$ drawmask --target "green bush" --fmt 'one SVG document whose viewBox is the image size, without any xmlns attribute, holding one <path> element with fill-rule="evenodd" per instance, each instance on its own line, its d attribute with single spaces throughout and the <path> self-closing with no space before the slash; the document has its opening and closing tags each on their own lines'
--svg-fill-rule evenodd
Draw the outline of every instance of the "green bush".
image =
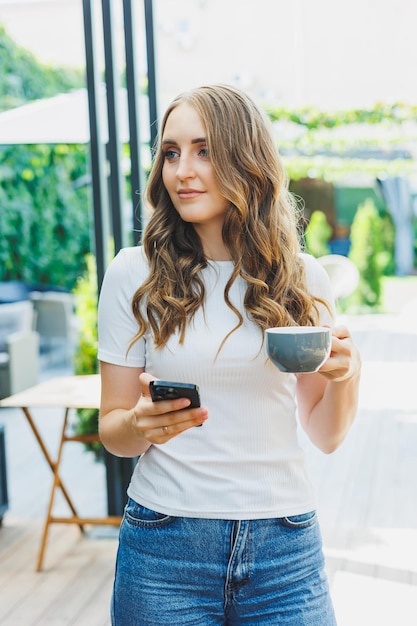
<svg viewBox="0 0 417 626">
<path fill-rule="evenodd" d="M 311 254 L 317 258 L 331 253 L 328 243 L 332 233 L 332 229 L 327 220 L 325 213 L 319 210 L 315 210 L 311 215 L 310 220 L 305 230 L 305 236 L 306 250 Z"/>
<path fill-rule="evenodd" d="M 384 276 L 391 276 L 395 274 L 395 227 L 391 216 L 387 211 L 381 214 L 382 229 L 381 240 L 381 251 L 380 256 L 381 270 Z"/>
<path fill-rule="evenodd" d="M 351 245 L 349 257 L 359 270 L 360 276 L 359 285 L 352 297 L 352 304 L 373 308 L 380 305 L 381 297 L 381 283 L 386 256 L 383 246 L 383 220 L 379 214 L 372 200 L 368 199 L 359 206 L 351 227 Z"/>
<path fill-rule="evenodd" d="M 87 147 L 62 145 L 50 146 L 17 145 L 0 148 L 0 231 L 2 235 L 0 243 L 0 280 L 18 279 L 30 284 L 56 285 L 72 291 L 78 277 L 85 271 L 85 256 L 90 250 L 91 221 L 89 211 L 88 187 L 79 183 L 85 179 L 87 166 Z"/>
<path fill-rule="evenodd" d="M 95 257 L 90 254 L 87 258 L 87 269 L 85 275 L 78 280 L 74 292 L 76 303 L 76 314 L 80 325 L 78 343 L 74 358 L 74 372 L 78 375 L 88 375 L 98 373 L 97 349 L 98 345 L 97 322 L 97 302 L 98 296 Z M 77 414 L 77 420 L 75 426 L 75 432 L 82 435 L 89 434 L 94 434 L 98 432 L 98 419 L 99 411 L 95 409 L 78 409 Z M 87 449 L 93 451 L 97 458 L 101 458 L 103 451 L 100 443 L 85 444 Z"/>
<path fill-rule="evenodd" d="M 77 279 L 85 270 L 84 256 L 90 249 L 89 186 L 86 186 L 89 150 L 88 146 L 48 145 L 7 145 L 0 148 L 0 280 L 18 279 L 31 284 L 51 285 L 58 286 L 71 290 Z M 39 63 L 32 53 L 17 45 L 0 24 L 0 110 L 6 110 L 39 99 L 53 96 L 85 85 L 84 73 L 74 69 L 53 67 Z"/>
<path fill-rule="evenodd" d="M 84 86 L 85 82 L 84 74 L 82 70 L 67 68 L 52 67 L 40 63 L 31 52 L 16 44 L 0 23 L 0 110 L 5 110 L 16 107 L 30 101 L 43 98 Z"/>
</svg>

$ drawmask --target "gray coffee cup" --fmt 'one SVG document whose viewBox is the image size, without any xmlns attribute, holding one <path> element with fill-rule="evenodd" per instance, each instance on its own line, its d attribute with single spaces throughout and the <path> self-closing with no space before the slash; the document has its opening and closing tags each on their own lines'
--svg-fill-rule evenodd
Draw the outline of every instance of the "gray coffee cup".
<svg viewBox="0 0 417 626">
<path fill-rule="evenodd" d="M 327 359 L 330 354 L 331 346 L 331 328 L 321 327 L 297 326 L 299 327 L 280 327 L 270 328 L 266 330 L 266 347 L 268 355 L 273 364 L 283 372 L 290 373 L 309 373 L 317 371 Z"/>
</svg>

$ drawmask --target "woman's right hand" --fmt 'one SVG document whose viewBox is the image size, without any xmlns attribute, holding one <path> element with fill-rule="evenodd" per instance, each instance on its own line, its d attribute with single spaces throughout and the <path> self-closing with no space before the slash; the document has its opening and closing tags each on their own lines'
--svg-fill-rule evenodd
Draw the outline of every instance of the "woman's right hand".
<svg viewBox="0 0 417 626">
<path fill-rule="evenodd" d="M 163 444 L 185 431 L 189 429 L 203 424 L 208 419 L 208 410 L 204 407 L 200 407 L 192 409 L 187 409 L 190 403 L 189 398 L 181 398 L 173 400 L 162 400 L 157 402 L 153 402 L 150 394 L 149 385 L 150 382 L 157 379 L 149 373 L 143 372 L 139 377 L 141 388 L 141 394 L 139 399 L 133 410 L 133 425 L 138 434 L 149 442 L 155 444 Z"/>
<path fill-rule="evenodd" d="M 117 456 L 126 457 L 134 457 L 142 454 L 153 444 L 163 444 L 186 430 L 202 423 L 207 419 L 208 413 L 207 408 L 186 409 L 189 404 L 189 399 L 166 400 L 152 403 L 148 383 L 156 378 L 144 372 L 144 368 L 127 367 L 100 362 L 101 384 L 101 400 L 99 426 L 100 437 L 103 444 L 108 451 Z"/>
</svg>

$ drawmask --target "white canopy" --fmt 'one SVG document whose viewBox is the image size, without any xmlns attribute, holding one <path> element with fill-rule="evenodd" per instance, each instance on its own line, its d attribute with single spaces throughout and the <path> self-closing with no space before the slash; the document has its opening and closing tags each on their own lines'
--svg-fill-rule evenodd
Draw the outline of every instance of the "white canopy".
<svg viewBox="0 0 417 626">
<path fill-rule="evenodd" d="M 81 89 L 40 100 L 0 113 L 0 145 L 17 144 L 55 144 L 62 143 L 66 144 L 87 143 L 90 139 L 90 135 L 88 111 L 88 94 L 86 89 Z M 119 126 L 121 142 L 128 143 L 129 137 L 126 90 L 121 88 L 118 101 Z M 149 141 L 149 116 L 145 96 L 140 103 L 140 118 L 141 138 L 143 142 Z M 105 87 L 100 91 L 99 111 L 103 136 L 102 140 L 105 144 L 108 139 L 106 99 Z"/>
</svg>

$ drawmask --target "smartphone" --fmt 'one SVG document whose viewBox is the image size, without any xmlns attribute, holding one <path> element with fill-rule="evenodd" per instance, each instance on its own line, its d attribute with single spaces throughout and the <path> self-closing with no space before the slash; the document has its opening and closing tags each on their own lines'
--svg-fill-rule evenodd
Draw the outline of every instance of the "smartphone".
<svg viewBox="0 0 417 626">
<path fill-rule="evenodd" d="M 195 408 L 200 407 L 200 399 L 198 386 L 194 384 L 155 380 L 156 381 L 151 381 L 149 386 L 152 399 L 154 402 L 164 400 L 168 400 L 180 398 L 190 398 L 191 404 L 187 408 Z"/>
</svg>

